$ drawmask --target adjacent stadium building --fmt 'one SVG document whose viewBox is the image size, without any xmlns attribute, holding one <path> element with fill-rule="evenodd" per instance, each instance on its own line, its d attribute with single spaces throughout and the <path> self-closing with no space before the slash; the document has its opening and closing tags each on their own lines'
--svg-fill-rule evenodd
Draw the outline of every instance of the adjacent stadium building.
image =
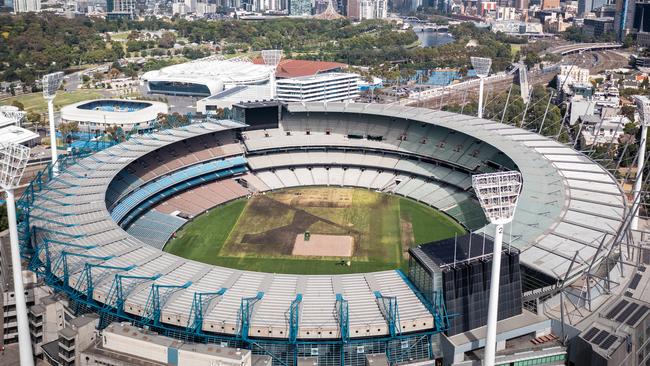
<svg viewBox="0 0 650 366">
<path fill-rule="evenodd" d="M 96 99 L 98 100 L 84 101 L 65 106 L 61 110 L 61 122 L 67 123 L 72 122 L 78 123 L 79 131 L 90 132 L 103 132 L 106 128 L 114 126 L 118 127 L 127 132 L 144 132 L 149 131 L 155 126 L 157 115 L 168 113 L 168 105 L 162 102 L 119 99 Z"/>
<path fill-rule="evenodd" d="M 256 85 L 268 83 L 271 73 L 275 71 L 273 67 L 255 64 L 249 61 L 236 58 L 227 60 L 214 56 L 185 63 L 170 66 L 157 70 L 147 72 L 141 77 L 149 92 L 153 93 L 186 96 L 198 96 L 205 97 L 216 94 L 228 88 L 238 85 Z"/>
<path fill-rule="evenodd" d="M 274 365 L 367 365 L 380 356 L 390 365 L 437 361 L 447 365 L 472 361 L 485 342 L 484 311 L 489 283 L 492 226 L 487 224 L 470 185 L 472 174 L 517 169 L 525 179 L 513 224 L 505 227 L 502 290 L 497 364 L 535 364 L 566 361 L 565 347 L 511 354 L 505 345 L 551 342 L 547 336 L 555 329 L 554 320 L 540 311 L 532 311 L 522 303 L 533 300 L 538 310 L 557 301 L 561 287 L 579 297 L 581 274 L 603 263 L 623 223 L 628 204 L 614 176 L 577 151 L 534 132 L 470 116 L 411 107 L 349 103 L 297 103 L 286 105 L 268 102 L 236 106 L 235 120 L 196 124 L 137 137 L 87 157 L 69 160 L 55 180 L 40 175 L 21 200 L 21 241 L 31 255 L 30 266 L 48 285 L 67 294 L 76 310 L 99 312 L 101 329 L 116 321 L 125 321 L 169 337 L 248 349 L 255 355 L 270 356 Z M 203 264 L 160 251 L 170 237 L 187 221 L 179 213 L 205 210 L 237 198 L 283 188 L 314 185 L 360 187 L 407 197 L 435 208 L 474 232 L 463 239 L 412 248 L 412 264 L 407 273 L 397 270 L 337 275 L 297 275 L 257 272 Z"/>
</svg>

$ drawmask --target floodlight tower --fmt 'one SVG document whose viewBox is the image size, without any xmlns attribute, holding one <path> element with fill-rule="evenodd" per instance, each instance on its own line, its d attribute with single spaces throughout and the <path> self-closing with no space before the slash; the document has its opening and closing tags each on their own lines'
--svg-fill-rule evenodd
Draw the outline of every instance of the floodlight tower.
<svg viewBox="0 0 650 366">
<path fill-rule="evenodd" d="M 482 174 L 472 176 L 472 185 L 487 218 L 496 228 L 494 239 L 488 310 L 486 339 L 484 357 L 484 366 L 494 366 L 495 362 L 497 323 L 501 259 L 504 224 L 510 223 L 513 219 L 522 184 L 522 178 L 520 173 L 515 171 Z"/>
<path fill-rule="evenodd" d="M 282 55 L 282 50 L 262 50 L 262 57 L 264 61 L 265 65 L 269 66 L 270 70 L 269 82 L 271 90 L 271 98 L 275 99 L 277 95 L 276 90 L 276 84 L 275 80 L 277 67 L 281 59 Z"/>
<path fill-rule="evenodd" d="M 474 69 L 476 73 L 480 80 L 479 89 L 478 113 L 478 117 L 482 119 L 483 113 L 483 100 L 484 80 L 489 74 L 490 69 L 492 61 L 490 58 L 476 57 L 471 57 L 471 62 Z"/>
<path fill-rule="evenodd" d="M 6 143 L 0 145 L 0 186 L 5 192 L 10 238 L 11 260 L 14 285 L 19 343 L 20 362 L 21 366 L 33 366 L 33 355 L 27 311 L 24 287 L 22 278 L 21 257 L 18 240 L 17 223 L 15 203 L 14 188 L 18 186 L 29 158 L 30 152 L 30 148 L 14 143 Z"/>
<path fill-rule="evenodd" d="M 639 213 L 639 209 L 641 202 L 640 194 L 641 196 L 643 177 L 643 171 L 645 168 L 645 157 L 647 137 L 647 130 L 650 123 L 650 98 L 641 95 L 635 96 L 635 100 L 640 118 L 641 130 L 641 138 L 639 144 L 639 151 L 637 161 L 637 173 L 633 191 L 633 215 L 631 225 L 631 230 L 638 230 Z"/>
<path fill-rule="evenodd" d="M 60 86 L 63 80 L 64 74 L 62 71 L 49 74 L 42 77 L 43 97 L 47 101 L 48 109 L 51 149 L 52 171 L 53 175 L 58 174 L 58 169 L 56 161 L 58 157 L 56 139 L 56 131 L 54 119 L 54 108 L 53 101 Z"/>
</svg>

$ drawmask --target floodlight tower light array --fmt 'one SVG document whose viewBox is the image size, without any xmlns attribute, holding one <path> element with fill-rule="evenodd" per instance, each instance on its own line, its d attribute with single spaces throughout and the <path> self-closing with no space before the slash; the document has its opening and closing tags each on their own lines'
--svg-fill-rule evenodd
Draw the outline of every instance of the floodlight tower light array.
<svg viewBox="0 0 650 366">
<path fill-rule="evenodd" d="M 275 99 L 277 95 L 276 84 L 275 79 L 277 67 L 281 59 L 282 55 L 282 50 L 262 50 L 262 57 L 264 61 L 265 65 L 269 66 L 270 70 L 269 82 L 271 91 L 271 98 Z"/>
<path fill-rule="evenodd" d="M 30 149 L 25 146 L 13 143 L 0 144 L 0 185 L 4 189 L 10 189 L 19 185 L 24 169 L 28 161 L 30 153 Z"/>
<path fill-rule="evenodd" d="M 495 361 L 499 295 L 501 258 L 504 224 L 511 222 L 514 216 L 518 199 L 522 188 L 522 177 L 519 172 L 512 171 L 476 175 L 472 176 L 472 185 L 488 220 L 495 225 L 495 229 L 490 286 L 485 349 L 483 366 L 494 366 Z"/>
<path fill-rule="evenodd" d="M 43 92 L 43 96 L 48 105 L 48 111 L 50 135 L 52 172 L 55 176 L 58 172 L 58 168 L 56 162 L 58 157 L 56 141 L 56 131 L 54 119 L 54 108 L 53 101 L 64 77 L 63 71 L 44 75 L 42 80 Z"/>
<path fill-rule="evenodd" d="M 514 216 L 516 205 L 520 192 L 522 184 L 521 175 L 519 172 L 511 171 L 509 172 L 503 172 L 475 175 L 472 178 L 472 183 L 478 197 L 481 205 L 489 221 L 494 224 L 504 224 L 510 222 Z"/>
<path fill-rule="evenodd" d="M 43 76 L 42 81 L 43 92 L 43 96 L 46 100 L 54 98 L 63 80 L 64 74 L 63 72 L 56 72 Z"/>
<path fill-rule="evenodd" d="M 14 284 L 14 289 L 19 345 L 20 362 L 21 366 L 33 366 L 33 355 L 27 311 L 24 287 L 22 279 L 21 256 L 18 240 L 17 223 L 14 190 L 19 184 L 30 155 L 30 149 L 22 145 L 11 143 L 0 144 L 0 186 L 5 190 L 7 213 L 9 226 L 12 272 Z"/>
<path fill-rule="evenodd" d="M 634 194 L 633 205 L 634 203 L 633 212 L 633 216 L 631 224 L 631 228 L 634 230 L 638 229 L 640 200 L 640 196 L 642 188 L 643 175 L 643 171 L 645 168 L 645 158 L 648 126 L 650 125 L 650 97 L 639 95 L 634 97 L 640 118 L 641 130 L 641 134 L 638 158 L 637 159 L 637 174 L 633 190 Z"/>
<path fill-rule="evenodd" d="M 477 76 L 481 78 L 486 77 L 488 76 L 490 71 L 492 60 L 491 58 L 477 57 L 471 57 L 471 62 L 473 67 L 476 72 Z"/>
<path fill-rule="evenodd" d="M 484 82 L 484 78 L 488 76 L 490 71 L 492 61 L 490 58 L 476 57 L 471 57 L 471 62 L 474 69 L 476 73 L 480 80 L 479 83 L 479 90 L 478 113 L 478 117 L 482 119 L 483 113 L 483 96 Z"/>
</svg>

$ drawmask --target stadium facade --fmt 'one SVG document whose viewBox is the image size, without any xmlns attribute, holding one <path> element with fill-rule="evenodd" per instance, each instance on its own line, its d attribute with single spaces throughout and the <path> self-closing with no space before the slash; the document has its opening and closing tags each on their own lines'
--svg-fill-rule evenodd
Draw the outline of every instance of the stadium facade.
<svg viewBox="0 0 650 366">
<path fill-rule="evenodd" d="M 357 186 L 405 196 L 439 209 L 488 241 L 493 230 L 487 223 L 471 190 L 471 174 L 517 169 L 525 179 L 517 213 L 503 240 L 513 255 L 508 256 L 510 298 L 519 296 L 517 288 L 525 293 L 574 282 L 587 268 L 602 262 L 624 220 L 626 201 L 614 177 L 601 167 L 573 149 L 547 138 L 515 127 L 453 113 L 414 108 L 371 104 L 305 103 L 274 106 L 264 104 L 266 119 L 253 109 L 243 112 L 244 120 L 196 124 L 137 137 L 87 157 L 69 157 L 57 178 L 44 171 L 28 188 L 20 201 L 21 212 L 20 227 L 22 245 L 31 260 L 29 267 L 55 289 L 67 293 L 78 312 L 93 311 L 100 313 L 102 328 L 114 321 L 126 321 L 176 338 L 250 349 L 253 354 L 270 355 L 275 365 L 296 365 L 301 357 L 314 357 L 320 365 L 364 365 L 368 355 L 384 354 L 392 365 L 444 357 L 445 364 L 462 359 L 463 351 L 482 346 L 480 337 L 466 345 L 452 330 L 448 312 L 451 303 L 449 288 L 423 286 L 398 270 L 334 276 L 287 275 L 244 271 L 194 262 L 160 251 L 168 239 L 185 221 L 178 212 L 196 210 L 197 203 L 184 194 L 198 187 L 209 187 L 219 194 L 211 195 L 214 205 L 247 195 L 286 187 L 316 185 Z M 550 319 L 523 310 L 515 298 L 512 313 L 504 312 L 510 327 L 500 335 L 499 342 L 531 332 L 542 334 L 550 331 Z M 175 196 L 181 204 L 170 213 L 161 208 Z M 484 321 L 476 318 L 465 327 L 480 327 Z"/>
</svg>

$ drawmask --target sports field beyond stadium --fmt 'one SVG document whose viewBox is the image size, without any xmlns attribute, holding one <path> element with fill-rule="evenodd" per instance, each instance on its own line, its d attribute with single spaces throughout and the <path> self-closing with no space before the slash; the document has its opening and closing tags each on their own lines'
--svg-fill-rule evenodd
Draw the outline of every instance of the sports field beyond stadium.
<svg viewBox="0 0 650 366">
<path fill-rule="evenodd" d="M 227 267 L 267 272 L 301 274 L 331 274 L 365 272 L 400 268 L 405 269 L 407 262 L 407 249 L 413 245 L 447 238 L 466 232 L 458 223 L 433 208 L 402 197 L 374 192 L 370 190 L 353 188 L 312 187 L 281 190 L 257 195 L 249 199 L 240 199 L 215 208 L 186 224 L 163 250 L 190 259 Z M 330 235 L 350 238 L 352 245 L 352 256 L 292 256 L 297 237 L 304 236 L 305 232 L 315 235 Z"/>
</svg>

